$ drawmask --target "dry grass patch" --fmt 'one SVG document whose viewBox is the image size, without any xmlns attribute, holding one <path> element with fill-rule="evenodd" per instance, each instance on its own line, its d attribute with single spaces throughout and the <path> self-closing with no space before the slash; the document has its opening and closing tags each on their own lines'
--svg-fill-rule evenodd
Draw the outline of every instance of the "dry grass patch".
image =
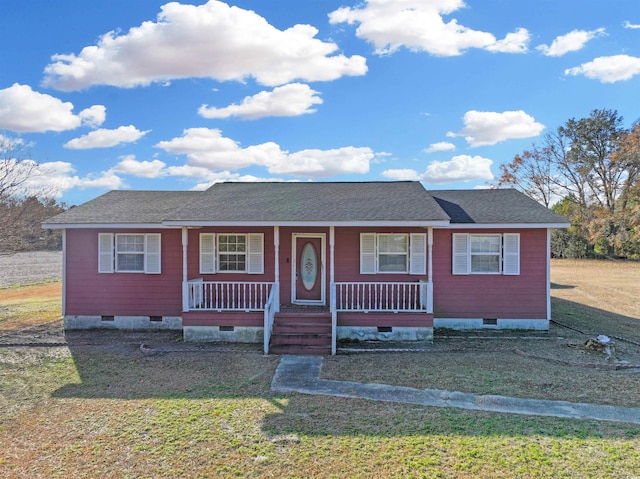
<svg viewBox="0 0 640 479">
<path fill-rule="evenodd" d="M 41 324 L 46 322 L 61 319 L 61 302 L 62 286 L 60 282 L 42 284 L 19 287 L 0 288 L 0 332 L 13 330 Z"/>
</svg>

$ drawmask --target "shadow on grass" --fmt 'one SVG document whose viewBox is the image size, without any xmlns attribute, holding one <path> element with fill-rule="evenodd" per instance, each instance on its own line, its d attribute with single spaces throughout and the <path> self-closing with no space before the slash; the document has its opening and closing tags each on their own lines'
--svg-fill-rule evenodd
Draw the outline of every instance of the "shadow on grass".
<svg viewBox="0 0 640 479">
<path fill-rule="evenodd" d="M 550 287 L 552 290 L 557 289 L 574 289 L 577 287 L 573 285 L 565 285 L 551 282 Z"/>
</svg>

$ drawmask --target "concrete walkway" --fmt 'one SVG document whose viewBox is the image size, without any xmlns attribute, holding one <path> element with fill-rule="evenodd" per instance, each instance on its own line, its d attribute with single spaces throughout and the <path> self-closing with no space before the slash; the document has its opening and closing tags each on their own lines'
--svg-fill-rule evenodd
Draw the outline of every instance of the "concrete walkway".
<svg viewBox="0 0 640 479">
<path fill-rule="evenodd" d="M 559 401 L 524 399 L 493 395 L 481 395 L 433 389 L 420 389 L 380 384 L 364 384 L 347 381 L 324 380 L 320 378 L 322 358 L 314 356 L 283 356 L 275 373 L 271 386 L 271 390 L 316 395 L 323 395 L 416 404 L 435 407 L 450 407 L 493 412 L 581 419 L 589 419 L 640 424 L 640 408 L 629 408 Z"/>
</svg>

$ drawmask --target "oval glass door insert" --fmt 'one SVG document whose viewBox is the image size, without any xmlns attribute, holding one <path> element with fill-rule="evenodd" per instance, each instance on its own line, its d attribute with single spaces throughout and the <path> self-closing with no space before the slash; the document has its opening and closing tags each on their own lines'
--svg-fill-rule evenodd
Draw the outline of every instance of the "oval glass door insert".
<svg viewBox="0 0 640 479">
<path fill-rule="evenodd" d="M 315 247 L 311 242 L 307 242 L 302 250 L 301 261 L 301 267 L 302 281 L 303 285 L 306 290 L 312 290 L 315 285 L 317 278 L 317 255 Z"/>
</svg>

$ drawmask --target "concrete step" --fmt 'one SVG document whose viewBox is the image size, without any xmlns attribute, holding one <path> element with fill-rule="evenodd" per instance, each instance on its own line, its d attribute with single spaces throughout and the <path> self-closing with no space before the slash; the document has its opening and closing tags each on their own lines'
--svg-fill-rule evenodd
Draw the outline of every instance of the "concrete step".
<svg viewBox="0 0 640 479">
<path fill-rule="evenodd" d="M 270 354 L 279 354 L 302 355 L 331 355 L 331 346 L 319 345 L 308 345 L 286 344 L 281 345 L 274 345 L 270 346 Z"/>
</svg>

